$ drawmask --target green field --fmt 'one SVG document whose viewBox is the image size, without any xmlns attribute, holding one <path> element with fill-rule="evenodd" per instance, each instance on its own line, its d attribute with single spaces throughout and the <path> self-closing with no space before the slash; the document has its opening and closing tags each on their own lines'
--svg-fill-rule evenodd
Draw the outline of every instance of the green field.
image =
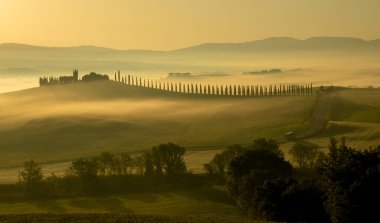
<svg viewBox="0 0 380 223">
<path fill-rule="evenodd" d="M 0 103 L 3 108 L 0 112 L 0 183 L 10 183 L 18 181 L 18 169 L 25 160 L 33 158 L 42 164 L 44 175 L 48 176 L 53 172 L 62 177 L 72 160 L 83 156 L 87 157 L 97 155 L 101 152 L 108 151 L 116 154 L 122 152 L 138 153 L 149 149 L 154 145 L 171 141 L 186 147 L 185 161 L 189 171 L 196 173 L 203 173 L 203 164 L 209 162 L 216 153 L 232 144 L 248 144 L 258 137 L 267 137 L 279 140 L 287 159 L 291 159 L 286 152 L 295 143 L 285 138 L 283 133 L 291 131 L 304 131 L 312 121 L 317 104 L 317 96 L 298 96 L 242 98 L 182 95 L 162 92 L 158 95 L 149 89 L 136 88 L 109 82 L 110 83 L 76 84 L 32 89 L 0 95 Z M 3 197 L 0 201 L 0 214 L 65 213 L 106 213 L 169 216 L 202 217 L 235 221 L 246 220 L 244 214 L 229 197 L 225 189 L 209 185 L 196 188 L 159 192 L 113 194 L 100 196 L 38 200 L 31 200 Z M 379 145 L 380 127 L 380 89 L 338 89 L 333 92 L 333 100 L 327 117 L 328 122 L 323 130 L 303 140 L 315 143 L 326 151 L 329 137 L 337 137 L 346 136 L 349 146 L 360 148 Z"/>
<path fill-rule="evenodd" d="M 333 101 L 329 117 L 329 121 L 324 130 L 318 134 L 306 140 L 317 144 L 324 148 L 327 148 L 328 141 L 330 137 L 334 137 L 338 138 L 342 137 L 346 137 L 348 146 L 350 146 L 354 148 L 363 149 L 380 145 L 380 89 L 344 89 L 336 92 Z"/>
<path fill-rule="evenodd" d="M 120 83 L 108 82 L 109 83 L 76 84 L 38 88 L 0 95 L 0 102 L 2 109 L 0 113 L 0 167 L 17 167 L 26 160 L 32 158 L 42 163 L 49 163 L 70 161 L 81 156 L 92 156 L 104 151 L 116 153 L 123 152 L 136 152 L 149 149 L 155 145 L 171 141 L 192 150 L 222 149 L 232 144 L 247 144 L 257 137 L 262 136 L 284 140 L 283 133 L 300 129 L 312 110 L 315 103 L 315 96 L 291 96 L 246 98 L 186 95 L 164 92 L 159 92 L 149 89 L 128 86 Z"/>
<path fill-rule="evenodd" d="M 171 141 L 186 147 L 188 151 L 185 158 L 189 170 L 195 173 L 203 172 L 203 164 L 209 161 L 217 151 L 233 144 L 248 144 L 258 137 L 265 137 L 277 139 L 282 143 L 282 148 L 286 153 L 293 143 L 284 138 L 283 133 L 291 131 L 301 131 L 307 128 L 316 106 L 316 96 L 295 96 L 243 98 L 184 95 L 128 86 L 118 83 L 109 82 L 86 84 L 81 83 L 31 89 L 0 95 L 0 102 L 2 109 L 0 113 L 0 176 L 1 182 L 13 182 L 18 179 L 18 169 L 26 159 L 34 159 L 42 164 L 46 175 L 53 173 L 62 174 L 73 159 L 83 156 L 87 157 L 96 155 L 105 150 L 116 154 L 122 152 L 138 153 L 155 145 Z M 346 136 L 350 146 L 361 148 L 379 145 L 380 126 L 380 89 L 335 89 L 331 108 L 327 118 L 329 121 L 323 130 L 304 140 L 317 144 L 323 149 L 327 149 L 328 139 L 333 136 L 337 137 Z"/>
<path fill-rule="evenodd" d="M 106 213 L 129 214 L 149 215 L 172 216 L 207 217 L 219 219 L 238 220 L 247 219 L 242 212 L 227 195 L 227 193 L 222 192 L 197 189 L 183 191 L 156 193 L 139 193 L 128 195 L 121 195 L 89 197 L 84 197 L 69 199 L 21 201 L 0 201 L 0 215 L 7 214 L 55 213 L 62 214 L 65 213 Z"/>
</svg>

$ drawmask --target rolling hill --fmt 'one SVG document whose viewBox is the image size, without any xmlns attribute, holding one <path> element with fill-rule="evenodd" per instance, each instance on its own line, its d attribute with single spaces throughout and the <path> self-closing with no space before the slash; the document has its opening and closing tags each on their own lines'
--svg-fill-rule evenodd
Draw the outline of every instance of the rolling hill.
<svg viewBox="0 0 380 223">
<path fill-rule="evenodd" d="M 23 161 L 32 158 L 37 158 L 44 162 L 66 161 L 81 156 L 91 156 L 103 151 L 118 152 L 133 152 L 150 149 L 154 145 L 171 141 L 182 145 L 194 150 L 219 149 L 237 143 L 245 144 L 260 136 L 265 136 L 283 140 L 283 133 L 299 129 L 312 109 L 315 101 L 314 96 L 296 96 L 241 98 L 202 96 L 163 92 L 126 85 L 109 81 L 100 83 L 80 83 L 30 89 L 0 95 L 0 102 L 2 109 L 0 113 L 0 166 L 7 167 L 20 165 Z"/>
<path fill-rule="evenodd" d="M 329 138 L 346 136 L 350 146 L 361 149 L 379 145 L 380 126 L 379 113 L 379 103 L 380 89 L 361 89 L 337 88 L 332 95 L 323 116 L 314 120 L 314 113 L 319 111 L 317 95 L 301 96 L 257 97 L 244 98 L 211 96 L 189 95 L 159 91 L 108 81 L 110 82 L 80 83 L 28 89 L 4 94 L 0 94 L 0 104 L 2 108 L 0 115 L 0 176 L 3 182 L 13 182 L 17 169 L 25 160 L 34 159 L 42 163 L 47 174 L 51 171 L 62 174 L 70 161 L 76 158 L 93 156 L 105 151 L 116 153 L 124 152 L 135 153 L 150 149 L 154 145 L 171 141 L 185 146 L 189 152 L 185 157 L 190 169 L 198 173 L 202 171 L 202 166 L 217 152 L 233 144 L 248 144 L 258 137 L 266 137 L 279 140 L 285 153 L 294 143 L 284 137 L 284 133 L 292 131 L 304 132 L 319 119 L 328 121 L 324 128 L 309 132 L 304 140 L 318 145 L 326 151 Z"/>
</svg>

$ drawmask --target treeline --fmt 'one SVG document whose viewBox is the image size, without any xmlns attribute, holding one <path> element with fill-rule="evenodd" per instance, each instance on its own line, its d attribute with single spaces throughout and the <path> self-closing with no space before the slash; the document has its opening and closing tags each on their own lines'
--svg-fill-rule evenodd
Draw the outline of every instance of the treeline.
<svg viewBox="0 0 380 223">
<path fill-rule="evenodd" d="M 277 142 L 261 138 L 254 141 L 252 145 L 245 147 L 235 145 L 216 155 L 210 163 L 204 165 L 210 175 L 225 182 L 231 195 L 237 202 L 251 217 L 273 221 L 290 222 L 373 222 L 378 216 L 376 203 L 380 198 L 380 146 L 375 149 L 357 150 L 347 146 L 343 137 L 339 146 L 334 138 L 330 139 L 329 154 L 323 154 L 314 144 L 302 143 L 296 143 L 289 152 L 297 168 L 293 168 L 291 164 L 285 160 Z"/>
<path fill-rule="evenodd" d="M 123 76 L 120 75 L 120 70 L 114 77 L 115 82 L 120 82 L 128 85 L 154 89 L 163 91 L 180 93 L 193 94 L 208 95 L 231 96 L 271 96 L 294 95 L 308 95 L 313 93 L 313 88 L 312 84 L 300 85 L 238 85 L 228 84 L 224 85 L 183 83 L 179 82 L 171 82 L 152 80 L 139 77 L 131 75 Z"/>
<path fill-rule="evenodd" d="M 79 158 L 73 161 L 63 177 L 58 177 L 53 174 L 44 178 L 40 165 L 33 160 L 25 162 L 21 174 L 22 180 L 17 188 L 24 190 L 27 195 L 31 197 L 56 196 L 60 197 L 64 196 L 76 196 L 86 194 L 113 193 L 120 192 L 138 192 L 147 189 L 153 189 L 148 186 L 155 184 L 154 190 L 160 190 L 160 186 L 167 188 L 171 186 L 174 188 L 179 185 L 192 186 L 195 182 L 188 173 L 183 157 L 186 151 L 184 147 L 171 143 L 161 144 L 142 154 L 132 156 L 126 153 L 115 155 L 108 152 L 104 152 L 97 156 L 90 158 Z"/>
</svg>

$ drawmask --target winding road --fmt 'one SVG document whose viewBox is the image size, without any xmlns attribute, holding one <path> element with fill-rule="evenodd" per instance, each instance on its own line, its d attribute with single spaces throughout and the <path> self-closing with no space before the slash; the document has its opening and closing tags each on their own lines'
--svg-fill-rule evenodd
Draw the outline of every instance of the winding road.
<svg viewBox="0 0 380 223">
<path fill-rule="evenodd" d="M 334 92 L 324 92 L 318 96 L 319 98 L 313 114 L 312 120 L 309 126 L 303 131 L 297 134 L 295 138 L 298 139 L 302 139 L 310 137 L 322 131 L 326 125 L 329 120 L 330 112 L 333 101 L 335 94 Z"/>
</svg>

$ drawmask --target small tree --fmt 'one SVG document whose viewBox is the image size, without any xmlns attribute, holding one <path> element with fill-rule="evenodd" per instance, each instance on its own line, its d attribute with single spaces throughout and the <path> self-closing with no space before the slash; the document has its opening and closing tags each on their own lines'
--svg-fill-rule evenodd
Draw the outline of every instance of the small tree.
<svg viewBox="0 0 380 223">
<path fill-rule="evenodd" d="M 182 174 L 186 172 L 186 166 L 184 161 L 183 156 L 185 153 L 185 148 L 175 144 L 169 142 L 169 143 L 165 144 L 161 144 L 157 146 L 152 149 L 155 162 L 156 171 L 160 171 L 161 168 L 166 175 L 175 175 Z"/>
<path fill-rule="evenodd" d="M 26 188 L 29 193 L 33 193 L 37 192 L 43 180 L 43 176 L 41 167 L 38 164 L 38 163 L 33 160 L 30 160 L 24 163 L 24 168 L 21 173 L 22 178 L 26 185 Z"/>
<path fill-rule="evenodd" d="M 91 186 L 96 182 L 98 171 L 98 166 L 96 160 L 93 160 L 81 158 L 76 160 L 72 161 L 72 166 L 69 168 L 72 173 L 78 178 L 81 184 L 81 188 L 82 192 L 85 192 L 91 189 Z"/>
<path fill-rule="evenodd" d="M 145 164 L 144 156 L 142 155 L 138 155 L 133 158 L 134 165 L 136 168 L 136 174 L 138 175 L 142 175 L 144 174 Z"/>
<path fill-rule="evenodd" d="M 242 153 L 245 149 L 240 145 L 235 144 L 235 145 L 230 146 L 229 148 L 225 150 L 220 153 L 215 154 L 213 159 L 212 159 L 210 163 L 206 164 L 204 164 L 204 169 L 210 174 L 214 174 L 223 176 L 227 170 L 227 168 L 231 160 L 238 155 Z"/>
<path fill-rule="evenodd" d="M 286 178 L 291 176 L 292 168 L 290 164 L 281 157 L 280 157 L 268 150 L 259 149 L 261 150 L 248 150 L 236 157 L 230 162 L 228 172 L 229 178 L 228 187 L 229 185 L 229 190 L 234 197 L 240 199 L 239 197 L 244 193 L 252 190 L 256 187 L 261 185 L 267 180 L 279 178 Z M 251 197 L 245 195 L 243 199 L 251 199 Z"/>
<path fill-rule="evenodd" d="M 154 171 L 154 163 L 152 154 L 150 152 L 146 152 L 144 153 L 145 167 L 145 172 L 144 174 L 148 176 L 149 176 L 153 175 Z"/>
<path fill-rule="evenodd" d="M 249 147 L 248 145 L 248 149 L 255 150 L 266 150 L 280 157 L 284 157 L 283 152 L 279 149 L 279 145 L 277 141 L 272 139 L 261 138 L 257 138 Z"/>
<path fill-rule="evenodd" d="M 289 153 L 292 157 L 292 158 L 297 164 L 299 168 L 313 168 L 316 160 L 318 157 L 318 153 L 319 151 L 317 146 L 313 144 L 309 144 L 297 142 L 289 151 Z"/>
<path fill-rule="evenodd" d="M 117 161 L 114 156 L 111 153 L 107 152 L 102 152 L 96 159 L 98 162 L 98 166 L 99 172 L 103 175 L 107 175 L 115 174 L 117 169 L 116 165 L 119 165 L 114 161 L 118 162 Z"/>
</svg>

